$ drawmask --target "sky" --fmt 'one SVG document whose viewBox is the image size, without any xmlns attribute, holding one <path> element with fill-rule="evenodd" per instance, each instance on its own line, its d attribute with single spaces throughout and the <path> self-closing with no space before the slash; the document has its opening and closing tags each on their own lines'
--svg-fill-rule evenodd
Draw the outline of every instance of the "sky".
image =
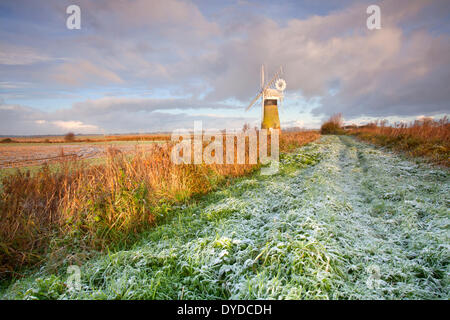
<svg viewBox="0 0 450 320">
<path fill-rule="evenodd" d="M 438 118 L 450 114 L 450 0 L 394 0 L 376 1 L 328 0 L 269 1 L 225 0 L 163 0 L 1 0 L 0 5 L 0 135 L 29 135 L 62 134 L 69 132 L 89 134 L 167 132 L 178 129 L 193 128 L 194 121 L 202 121 L 204 128 L 228 129 L 241 128 L 245 122 L 259 127 L 261 112 L 260 104 L 246 112 L 245 108 L 258 92 L 260 84 L 260 66 L 264 63 L 267 79 L 282 65 L 287 86 L 284 100 L 279 109 L 282 127 L 318 128 L 323 121 L 334 113 L 342 113 L 346 123 L 366 123 L 375 119 L 387 119 L 392 122 L 427 116 Z M 369 30 L 366 25 L 368 5 L 377 4 L 381 10 L 381 29 Z M 75 4 L 81 8 L 81 29 L 68 30 L 66 7 Z"/>
</svg>

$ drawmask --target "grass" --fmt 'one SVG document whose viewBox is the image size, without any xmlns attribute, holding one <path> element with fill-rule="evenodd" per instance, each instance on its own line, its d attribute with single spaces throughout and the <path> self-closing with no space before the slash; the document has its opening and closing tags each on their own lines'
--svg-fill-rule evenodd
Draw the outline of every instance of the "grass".
<svg viewBox="0 0 450 320">
<path fill-rule="evenodd" d="M 81 264 L 81 290 L 77 291 L 67 287 L 68 274 L 64 266 L 52 272 L 43 269 L 15 282 L 5 290 L 3 298 L 36 299 L 443 299 L 449 299 L 448 206 L 450 185 L 448 171 L 413 163 L 395 155 L 381 151 L 347 136 L 324 136 L 320 142 L 309 144 L 291 154 L 284 154 L 281 159 L 280 172 L 273 176 L 254 175 L 237 178 L 233 184 L 192 201 L 174 206 L 163 221 L 144 233 L 139 241 L 129 248 L 104 254 Z"/>
<path fill-rule="evenodd" d="M 425 119 L 415 121 L 409 124 L 400 123 L 393 126 L 386 126 L 384 122 L 376 122 L 365 126 L 350 130 L 349 133 L 356 136 L 361 140 L 370 142 L 380 146 L 384 146 L 394 150 L 403 152 L 414 157 L 424 157 L 430 160 L 434 163 L 446 166 L 450 166 L 450 125 L 447 116 L 439 120 Z"/>
<path fill-rule="evenodd" d="M 0 169 L 0 178 L 2 178 L 9 175 L 17 173 L 19 171 L 25 172 L 29 171 L 31 173 L 29 174 L 34 174 L 39 171 L 42 167 L 41 165 L 37 165 L 33 166 L 29 166 L 18 168 L 4 168 Z"/>
<path fill-rule="evenodd" d="M 23 174 L 29 174 L 32 176 L 41 171 L 44 165 L 33 165 L 29 166 L 26 166 L 10 168 L 0 168 L 0 178 L 2 178 L 9 175 L 22 173 Z M 77 161 L 87 165 L 94 165 L 105 164 L 107 160 L 107 155 L 102 157 L 90 158 L 77 160 Z M 65 163 L 60 161 L 58 162 L 52 162 L 47 164 L 48 168 L 53 172 L 57 172 L 63 168 L 62 164 Z M 1 179 L 0 184 L 1 186 Z"/>
<path fill-rule="evenodd" d="M 154 226 L 172 211 L 174 207 L 190 201 L 199 195 L 205 194 L 228 182 L 234 178 L 250 174 L 260 166 L 247 164 L 241 165 L 174 165 L 170 159 L 170 143 L 153 148 L 151 152 L 137 153 L 133 158 L 122 155 L 109 155 L 105 163 L 88 165 L 84 162 L 60 162 L 57 168 L 44 165 L 33 174 L 29 171 L 20 170 L 2 177 L 0 197 L 0 271 L 3 277 L 19 277 L 23 271 L 23 267 L 38 266 L 44 262 L 52 268 L 62 263 L 72 263 L 86 260 L 94 253 L 125 247 L 136 241 L 140 233 Z M 280 144 L 281 151 L 289 151 L 294 148 L 317 139 L 319 135 L 315 132 L 282 134 Z"/>
</svg>

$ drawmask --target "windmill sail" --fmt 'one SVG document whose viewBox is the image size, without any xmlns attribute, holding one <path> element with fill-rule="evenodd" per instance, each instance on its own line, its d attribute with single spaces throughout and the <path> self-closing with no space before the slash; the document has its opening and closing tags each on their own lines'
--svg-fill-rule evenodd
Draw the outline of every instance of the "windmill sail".
<svg viewBox="0 0 450 320">
<path fill-rule="evenodd" d="M 261 90 L 261 91 L 252 101 L 246 109 L 247 112 L 255 103 L 263 94 L 263 90 Z"/>
<path fill-rule="evenodd" d="M 281 74 L 282 72 L 281 66 L 279 70 L 265 86 L 264 83 L 264 66 L 262 66 L 261 77 L 261 83 L 262 85 L 261 90 L 258 94 L 252 101 L 246 109 L 246 111 L 250 109 L 260 97 L 264 94 L 265 90 L 269 89 L 275 82 Z"/>
<path fill-rule="evenodd" d="M 265 81 L 264 76 L 264 65 L 261 65 L 261 90 L 264 86 L 264 79 Z"/>
</svg>

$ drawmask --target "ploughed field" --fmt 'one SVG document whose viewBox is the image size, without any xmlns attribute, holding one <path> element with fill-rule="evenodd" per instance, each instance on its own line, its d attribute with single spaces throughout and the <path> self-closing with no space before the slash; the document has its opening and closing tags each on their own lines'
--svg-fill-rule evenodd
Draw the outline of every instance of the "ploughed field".
<svg viewBox="0 0 450 320">
<path fill-rule="evenodd" d="M 72 160 L 91 159 L 104 157 L 109 152 L 113 152 L 130 153 L 138 151 L 144 151 L 152 147 L 153 143 L 160 143 L 163 141 L 107 141 L 103 142 L 95 142 L 91 143 L 87 142 L 77 143 L 22 143 L 0 144 L 0 169 L 9 168 L 16 168 L 41 165 L 45 163 L 54 163 L 66 160 Z"/>
<path fill-rule="evenodd" d="M 12 284 L 4 291 L 4 298 L 52 299 L 180 299 L 254 299 L 263 298 L 286 299 L 449 299 L 449 268 L 450 176 L 448 170 L 428 166 L 376 148 L 347 136 L 323 136 L 320 141 L 307 145 L 290 154 L 282 154 L 279 174 L 269 176 L 255 174 L 221 190 L 210 194 L 193 204 L 180 206 L 168 221 L 157 226 L 132 248 L 92 259 L 81 266 L 81 287 L 79 291 L 66 285 L 69 275 L 63 269 L 58 272 L 42 271 Z"/>
</svg>

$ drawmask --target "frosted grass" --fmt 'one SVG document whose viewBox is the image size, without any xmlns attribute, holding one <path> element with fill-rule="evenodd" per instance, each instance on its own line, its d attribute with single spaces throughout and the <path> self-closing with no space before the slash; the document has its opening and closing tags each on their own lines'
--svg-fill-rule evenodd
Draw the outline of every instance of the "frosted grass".
<svg viewBox="0 0 450 320">
<path fill-rule="evenodd" d="M 325 136 L 319 142 L 302 147 L 295 153 L 282 156 L 280 174 L 271 177 L 255 176 L 243 180 L 224 190 L 211 194 L 199 204 L 181 208 L 171 221 L 154 229 L 133 249 L 104 256 L 85 264 L 82 268 L 82 291 L 69 290 L 64 284 L 68 276 L 62 271 L 58 274 L 41 273 L 16 283 L 6 290 L 4 298 L 45 299 L 317 299 L 449 299 L 449 207 L 450 181 L 448 171 L 405 160 L 401 157 L 377 149 L 348 137 Z"/>
</svg>

